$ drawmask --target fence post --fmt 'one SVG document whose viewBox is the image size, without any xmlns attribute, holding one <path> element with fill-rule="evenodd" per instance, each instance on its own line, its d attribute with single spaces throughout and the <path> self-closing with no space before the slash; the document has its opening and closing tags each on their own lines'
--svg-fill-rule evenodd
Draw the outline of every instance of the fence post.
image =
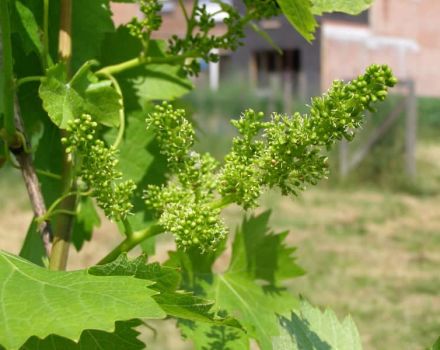
<svg viewBox="0 0 440 350">
<path fill-rule="evenodd" d="M 417 99 L 415 89 L 415 85 L 414 81 L 408 81 L 408 97 L 406 103 L 406 107 L 407 111 L 406 116 L 405 139 L 405 169 L 408 176 L 413 178 L 416 174 L 416 159 L 415 155 L 416 149 L 417 125 Z"/>
</svg>

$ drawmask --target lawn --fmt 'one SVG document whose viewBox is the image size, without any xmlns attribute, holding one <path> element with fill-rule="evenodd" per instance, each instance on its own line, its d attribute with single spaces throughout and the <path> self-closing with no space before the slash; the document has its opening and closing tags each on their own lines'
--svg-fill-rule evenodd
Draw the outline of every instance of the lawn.
<svg viewBox="0 0 440 350">
<path fill-rule="evenodd" d="M 292 281 L 288 287 L 294 293 L 304 295 L 317 305 L 334 309 L 339 316 L 351 314 L 358 326 L 366 350 L 397 349 L 406 350 L 423 349 L 434 341 L 440 333 L 440 193 L 439 179 L 440 175 L 440 145 L 433 143 L 421 143 L 418 149 L 418 162 L 423 172 L 419 178 L 430 184 L 430 191 L 419 191 L 418 195 L 389 191 L 375 187 L 351 187 L 323 185 L 309 190 L 294 200 L 271 193 L 262 199 L 263 207 L 272 209 L 271 226 L 277 231 L 290 230 L 289 242 L 298 247 L 297 253 L 300 264 L 308 271 L 305 276 Z M 18 253 L 20 242 L 32 217 L 18 172 L 1 170 L 0 175 L 0 190 L 3 199 L 0 204 L 0 248 Z M 120 238 L 113 225 L 105 220 L 90 244 L 79 254 L 72 250 L 69 269 L 83 267 L 94 263 Z M 168 324 L 170 334 L 159 333 L 161 337 L 155 340 L 150 329 L 142 333 L 149 339 L 152 349 L 178 349 L 180 342 L 169 335 L 178 333 L 172 331 L 172 325 Z M 240 222 L 243 212 L 237 208 L 230 208 L 224 213 L 228 224 L 233 228 Z M 166 250 L 173 244 L 166 238 L 161 240 L 161 247 L 156 258 L 163 261 L 166 257 Z"/>
</svg>

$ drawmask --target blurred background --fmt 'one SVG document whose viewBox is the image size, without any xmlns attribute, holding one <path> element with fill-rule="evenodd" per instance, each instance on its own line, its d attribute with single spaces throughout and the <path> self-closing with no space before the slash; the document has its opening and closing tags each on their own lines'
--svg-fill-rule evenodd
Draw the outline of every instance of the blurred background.
<svg viewBox="0 0 440 350">
<path fill-rule="evenodd" d="M 293 281 L 288 287 L 293 293 L 306 295 L 316 305 L 333 308 L 339 316 L 351 314 L 358 326 L 366 349 L 425 349 L 440 333 L 440 136 L 440 28 L 438 20 L 440 0 L 376 0 L 370 10 L 356 16 L 334 13 L 319 18 L 320 26 L 312 43 L 305 42 L 282 17 L 257 23 L 272 38 L 269 42 L 252 29 L 248 29 L 245 45 L 234 52 L 220 52 L 220 62 L 203 65 L 203 71 L 195 81 L 196 89 L 176 103 L 187 109 L 198 131 L 198 150 L 212 152 L 220 161 L 228 150 L 235 132 L 229 122 L 247 108 L 267 112 L 306 112 L 311 97 L 326 91 L 334 79 L 348 80 L 362 73 L 368 64 L 389 64 L 400 81 L 390 98 L 368 117 L 364 128 L 351 144 L 342 143 L 330 153 L 331 174 L 328 180 L 294 198 L 285 198 L 275 192 L 266 194 L 261 202 L 262 209 L 272 209 L 271 224 L 275 231 L 290 231 L 289 242 L 296 246 L 300 264 L 308 271 L 305 276 Z M 32 215 L 19 173 L 11 169 L 1 171 L 0 190 L 4 198 L 17 198 L 14 202 L 0 200 L 0 247 L 17 254 Z M 121 239 L 115 227 L 104 219 L 92 242 L 78 254 L 72 248 L 70 269 L 84 267 L 94 263 Z M 175 0 L 164 1 L 163 14 L 164 23 L 157 37 L 166 38 L 173 34 L 183 35 L 186 25 Z M 151 349 L 184 349 L 171 323 L 168 335 L 160 332 L 159 338 L 155 339 L 152 332 L 146 332 Z M 122 24 L 141 14 L 135 4 L 112 4 L 115 24 Z M 231 207 L 225 213 L 225 219 L 232 230 L 240 223 L 244 211 Z M 161 238 L 161 247 L 155 260 L 166 260 L 166 251 L 173 245 L 169 237 Z M 215 2 L 202 0 L 213 13 L 219 9 Z M 221 33 L 223 17 L 219 15 L 216 30 Z M 184 0 L 189 9 L 192 5 L 192 0 Z M 229 1 L 236 6 L 241 6 L 240 1 Z"/>
</svg>

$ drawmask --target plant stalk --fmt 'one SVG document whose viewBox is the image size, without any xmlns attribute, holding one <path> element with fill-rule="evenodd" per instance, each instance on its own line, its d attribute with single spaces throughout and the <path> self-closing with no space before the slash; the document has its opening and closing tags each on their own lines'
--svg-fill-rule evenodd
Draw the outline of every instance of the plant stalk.
<svg viewBox="0 0 440 350">
<path fill-rule="evenodd" d="M 164 232 L 165 230 L 161 225 L 157 224 L 153 224 L 146 228 L 146 229 L 134 232 L 129 236 L 128 236 L 117 246 L 107 255 L 101 260 L 98 263 L 99 265 L 106 264 L 114 260 L 121 254 L 129 251 L 145 240 L 152 237 Z"/>
<path fill-rule="evenodd" d="M 13 65 L 13 60 L 11 38 L 11 32 L 9 10 L 10 0 L 0 0 L 0 26 L 2 38 L 2 42 L 3 62 L 2 66 L 3 84 L 0 88 L 3 99 L 3 104 L 2 108 L 4 115 L 4 126 L 6 133 L 6 139 L 8 143 L 14 142 L 16 130 L 14 120 L 14 88 Z"/>
<path fill-rule="evenodd" d="M 165 232 L 165 228 L 159 224 L 155 223 L 143 230 L 133 232 L 129 235 L 116 247 L 97 264 L 105 264 L 110 262 L 116 259 L 121 253 L 127 252 L 131 250 L 146 239 Z M 214 201 L 210 203 L 210 207 L 214 209 L 218 208 L 220 209 L 225 207 L 234 202 L 234 196 L 225 196 L 218 200 Z M 131 230 L 126 227 L 124 222 L 124 225 L 127 231 Z"/>
<path fill-rule="evenodd" d="M 54 233 L 54 238 L 48 267 L 52 270 L 65 270 L 67 263 L 71 234 L 73 224 L 74 216 L 68 213 L 74 212 L 77 204 L 77 195 L 67 196 L 63 199 L 59 205 L 60 213 L 56 219 Z M 61 0 L 61 5 L 59 41 L 59 46 L 58 50 L 60 59 L 66 63 L 67 76 L 70 77 L 70 64 L 72 49 L 71 37 L 72 11 L 72 0 Z M 63 196 L 71 192 L 75 192 L 74 175 L 74 169 L 71 156 L 65 152 L 63 152 L 62 180 Z M 64 131 L 61 136 L 66 136 Z"/>
<path fill-rule="evenodd" d="M 177 56 L 151 57 L 143 57 L 143 56 L 128 60 L 117 64 L 104 67 L 96 72 L 96 74 L 109 75 L 113 75 L 118 74 L 123 72 L 143 65 L 152 64 L 172 64 L 183 61 L 188 58 L 193 58 L 197 57 L 197 52 L 189 52 L 185 54 Z"/>
</svg>

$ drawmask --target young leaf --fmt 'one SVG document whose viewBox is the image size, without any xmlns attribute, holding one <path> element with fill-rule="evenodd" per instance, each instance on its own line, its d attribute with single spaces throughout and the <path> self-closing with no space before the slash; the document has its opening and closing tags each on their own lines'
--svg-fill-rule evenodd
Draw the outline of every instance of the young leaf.
<svg viewBox="0 0 440 350">
<path fill-rule="evenodd" d="M 39 91 L 40 96 L 43 101 L 43 106 L 51 119 L 59 128 L 65 129 L 69 120 L 71 120 L 85 113 L 92 115 L 96 121 L 108 126 L 117 127 L 119 123 L 120 96 L 111 86 L 110 81 L 98 81 L 98 79 L 87 67 L 83 70 L 79 71 L 72 81 L 68 82 L 65 71 L 64 63 L 60 63 L 47 70 L 46 77 L 41 83 Z"/>
<path fill-rule="evenodd" d="M 350 317 L 345 318 L 343 322 L 339 321 L 333 311 L 327 309 L 323 312 L 302 300 L 300 310 L 296 313 L 292 312 L 290 318 L 279 316 L 281 336 L 274 340 L 278 350 L 314 350 L 318 349 L 337 350 L 362 350 L 362 347 L 358 331 L 353 321 Z"/>
<path fill-rule="evenodd" d="M 137 338 L 140 333 L 134 329 L 143 323 L 137 319 L 127 321 L 117 321 L 115 324 L 115 329 L 112 333 L 96 330 L 87 330 L 83 331 L 78 342 L 73 341 L 56 335 L 51 335 L 42 340 L 36 337 L 30 338 L 19 350 L 103 350 L 118 350 L 122 349 L 127 350 L 138 350 L 145 349 L 145 344 Z"/>
<path fill-rule="evenodd" d="M 241 229 L 236 232 L 230 266 L 225 273 L 214 274 L 211 267 L 219 253 L 202 255 L 196 251 L 172 253 L 169 265 L 180 266 L 184 277 L 184 285 L 207 297 L 215 300 L 214 309 L 221 314 L 225 312 L 229 315 L 236 317 L 246 331 L 248 337 L 256 339 L 262 349 L 272 349 L 272 338 L 279 335 L 277 315 L 287 315 L 291 310 L 299 307 L 298 300 L 285 291 L 280 284 L 285 277 L 296 276 L 301 272 L 291 256 L 289 260 L 282 258 L 283 262 L 292 267 L 295 272 L 291 274 L 277 274 L 276 269 L 279 261 L 275 253 L 283 251 L 282 241 L 283 235 L 274 235 L 268 232 L 266 226 L 268 218 L 268 213 L 264 213 L 259 216 L 245 219 Z M 183 334 L 194 340 L 195 344 L 206 344 L 207 333 L 218 334 L 219 330 L 226 333 L 227 329 L 211 329 L 207 331 L 205 326 L 200 330 L 198 323 L 189 327 L 183 322 Z M 269 262 L 269 267 L 265 270 L 261 265 L 255 264 L 261 251 L 265 253 Z M 272 245 L 277 249 L 265 251 L 262 245 L 269 243 L 274 237 L 278 237 L 276 243 Z M 255 245 L 248 240 L 256 232 Z M 260 283 L 256 279 L 263 279 L 270 283 Z M 286 257 L 290 255 L 291 251 L 287 250 L 288 254 L 280 253 Z M 237 334 L 237 341 L 241 341 L 241 336 Z M 229 342 L 222 345 L 230 346 Z M 196 349 L 203 349 L 202 345 Z"/>
<path fill-rule="evenodd" d="M 49 271 L 8 253 L 0 252 L 0 298 L 2 305 L 0 316 L 2 323 L 0 330 L 0 344 L 9 349 L 17 349 L 31 336 L 42 338 L 54 334 L 74 340 L 78 340 L 82 331 L 86 329 L 94 329 L 106 331 L 112 331 L 115 321 L 136 318 L 149 318 L 154 319 L 163 318 L 165 314 L 152 297 L 157 293 L 147 287 L 152 285 L 149 281 L 120 276 L 101 277 L 90 275 L 87 270 L 68 272 Z M 26 301 L 26 308 L 23 308 L 23 301 Z M 76 315 L 81 317 L 72 317 Z"/>
<path fill-rule="evenodd" d="M 247 270 L 248 274 L 255 279 L 268 281 L 272 286 L 285 279 L 298 277 L 304 274 L 304 270 L 294 262 L 296 260 L 292 255 L 296 249 L 292 247 L 288 247 L 283 243 L 289 232 L 277 234 L 269 231 L 268 224 L 270 215 L 270 211 L 266 211 L 257 217 L 253 217 L 249 219 L 245 219 L 241 227 L 236 236 L 233 247 L 233 254 L 229 270 L 230 272 Z"/>
<path fill-rule="evenodd" d="M 314 39 L 314 34 L 315 30 L 318 25 L 316 21 L 312 12 L 312 2 L 309 0 L 277 0 L 277 1 L 283 12 L 286 17 L 289 21 L 295 28 L 306 40 L 310 42 Z"/>
<path fill-rule="evenodd" d="M 341 12 L 349 14 L 354 15 L 358 14 L 371 6 L 374 0 L 352 0 L 348 1 L 344 0 L 312 0 L 313 4 L 312 10 L 315 15 L 321 15 L 326 12 Z"/>
</svg>

